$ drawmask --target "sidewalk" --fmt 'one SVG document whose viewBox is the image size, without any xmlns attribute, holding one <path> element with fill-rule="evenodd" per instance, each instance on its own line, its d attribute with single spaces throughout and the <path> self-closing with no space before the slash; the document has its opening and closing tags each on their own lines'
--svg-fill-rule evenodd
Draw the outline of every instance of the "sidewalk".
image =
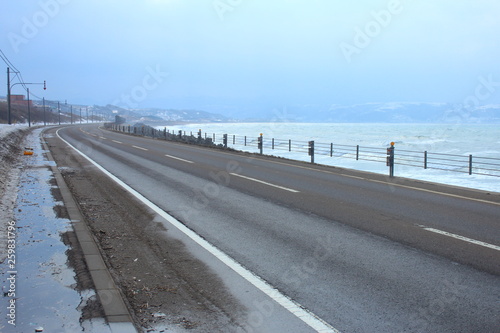
<svg viewBox="0 0 500 333">
<path fill-rule="evenodd" d="M 24 145 L 33 149 L 34 154 L 24 156 L 19 176 L 18 190 L 13 220 L 7 222 L 6 230 L 0 230 L 1 233 L 6 233 L 9 246 L 8 257 L 2 256 L 0 260 L 1 283 L 3 296 L 0 300 L 0 332 L 35 332 L 36 330 L 46 332 L 130 332 L 131 325 L 120 326 L 121 324 L 109 326 L 105 317 L 105 311 L 96 294 L 92 278 L 88 271 L 76 236 L 51 169 L 53 162 L 48 161 L 41 146 L 39 135 L 42 129 L 35 129 L 28 137 Z M 4 254 L 5 248 L 0 253 Z"/>
</svg>

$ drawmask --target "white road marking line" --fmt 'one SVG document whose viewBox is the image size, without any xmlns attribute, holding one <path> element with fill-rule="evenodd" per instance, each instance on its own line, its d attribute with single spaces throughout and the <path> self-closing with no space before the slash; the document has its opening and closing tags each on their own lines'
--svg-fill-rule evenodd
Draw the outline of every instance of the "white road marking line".
<svg viewBox="0 0 500 333">
<path fill-rule="evenodd" d="M 188 160 L 173 156 L 169 155 L 164 155 L 167 157 L 178 160 L 188 163 L 195 163 L 192 161 Z"/>
<path fill-rule="evenodd" d="M 98 137 L 101 139 L 106 140 L 106 138 L 101 136 Z"/>
<path fill-rule="evenodd" d="M 416 187 L 383 181 L 368 178 L 364 177 L 355 176 L 341 173 L 336 173 L 331 171 L 319 170 L 315 168 L 311 167 L 303 166 L 296 165 L 283 162 L 273 161 L 268 160 L 269 163 L 278 164 L 296 168 L 311 170 L 318 172 L 341 176 L 351 178 L 363 180 L 370 182 L 378 183 L 397 187 L 410 189 L 425 192 L 456 198 L 473 201 L 489 204 L 500 206 L 500 203 L 492 201 L 468 197 L 449 193 L 442 192 Z M 441 183 L 434 183 L 442 186 L 449 186 L 449 185 Z M 247 159 L 254 159 L 258 160 L 258 158 L 252 157 L 247 157 Z M 359 171 L 354 169 L 353 169 L 353 171 Z M 418 179 L 412 179 L 418 181 Z M 227 154 L 232 154 L 230 153 L 224 153 Z"/>
<path fill-rule="evenodd" d="M 340 174 L 338 175 L 350 178 L 365 180 L 367 180 L 366 178 L 357 176 L 350 175 L 344 174 Z"/>
<path fill-rule="evenodd" d="M 132 147 L 146 151 L 148 151 L 148 149 L 141 147 L 133 145 L 132 146 Z"/>
<path fill-rule="evenodd" d="M 122 187 L 137 198 L 170 223 L 226 265 L 233 270 L 243 278 L 260 290 L 295 316 L 309 326 L 318 332 L 325 333 L 341 333 L 339 331 L 313 313 L 306 309 L 298 303 L 282 293 L 260 277 L 244 267 L 231 257 L 226 254 L 197 234 L 192 230 L 160 208 L 112 174 L 103 167 L 84 154 L 65 140 L 59 134 L 59 130 L 57 130 L 57 134 L 60 139 L 104 173 Z"/>
<path fill-rule="evenodd" d="M 121 141 L 113 140 L 111 141 L 117 143 L 122 144 L 122 142 Z"/>
<path fill-rule="evenodd" d="M 377 180 L 365 179 L 365 180 L 378 183 L 385 184 L 389 186 L 393 186 L 410 189 L 424 192 L 436 194 L 455 198 L 464 199 L 466 200 L 478 202 L 500 206 L 500 203 L 481 199 L 479 199 L 458 195 L 436 191 L 405 185 L 391 183 Z M 439 184 L 437 185 L 442 185 L 446 186 L 446 184 Z"/>
<path fill-rule="evenodd" d="M 456 198 L 473 201 L 500 206 L 500 203 L 492 201 L 474 198 L 447 193 L 416 187 L 383 181 L 362 177 L 345 174 L 341 174 L 329 171 L 315 169 L 317 168 L 302 166 L 282 162 L 272 161 L 267 161 L 270 163 L 278 164 L 296 168 L 311 170 L 318 172 L 331 174 L 351 178 L 363 180 L 370 182 L 378 183 L 397 187 L 410 189 L 440 195 Z M 220 152 L 221 154 L 234 155 L 233 153 Z M 258 158 L 252 157 L 247 157 L 247 159 L 252 159 L 259 160 Z M 435 183 L 439 185 L 446 186 L 448 184 Z M 196 149 L 203 150 L 203 148 L 194 148 Z"/>
<path fill-rule="evenodd" d="M 233 175 L 239 177 L 256 182 L 281 189 L 295 193 L 301 192 L 300 191 L 285 187 L 277 185 L 260 180 L 253 178 L 249 177 L 234 173 L 230 173 L 230 175 Z"/>
<path fill-rule="evenodd" d="M 500 251 L 500 246 L 498 246 L 484 242 L 473 239 L 455 234 L 444 231 L 438 229 L 427 227 L 421 225 L 420 227 L 421 227 L 425 230 L 435 233 L 443 235 L 457 239 L 470 243 L 490 248 L 495 250 Z"/>
</svg>

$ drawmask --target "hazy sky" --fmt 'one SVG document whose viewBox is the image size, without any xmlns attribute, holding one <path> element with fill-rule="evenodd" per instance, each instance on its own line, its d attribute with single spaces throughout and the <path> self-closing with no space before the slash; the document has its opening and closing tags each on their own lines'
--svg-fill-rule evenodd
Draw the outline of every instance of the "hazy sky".
<svg viewBox="0 0 500 333">
<path fill-rule="evenodd" d="M 47 81 L 47 92 L 38 85 L 29 89 L 40 97 L 83 104 L 115 104 L 125 107 L 195 108 L 222 113 L 253 110 L 263 111 L 293 105 L 319 104 L 324 105 L 345 105 L 370 102 L 462 102 L 471 96 L 482 104 L 500 104 L 500 1 L 492 0 L 176 0 L 3 0 L 0 15 L 0 48 L 21 72 L 26 82 Z M 6 66 L 1 60 L 0 82 L 6 82 Z M 12 93 L 23 93 L 19 84 Z"/>
</svg>

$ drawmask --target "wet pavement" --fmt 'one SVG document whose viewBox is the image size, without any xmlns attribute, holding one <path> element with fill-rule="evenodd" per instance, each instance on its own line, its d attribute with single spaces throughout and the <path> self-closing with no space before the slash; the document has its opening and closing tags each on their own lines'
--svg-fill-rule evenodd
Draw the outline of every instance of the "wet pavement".
<svg viewBox="0 0 500 333">
<path fill-rule="evenodd" d="M 82 262 L 71 246 L 75 239 L 71 225 L 71 221 L 66 218 L 65 209 L 57 194 L 58 190 L 50 170 L 51 163 L 46 158 L 40 144 L 39 137 L 40 130 L 36 130 L 28 138 L 25 144 L 33 149 L 33 155 L 23 156 L 15 212 L 15 220 L 7 222 L 7 230 L 0 231 L 8 234 L 8 257 L 0 265 L 2 296 L 0 300 L 0 332 L 107 332 L 112 332 L 103 316 L 102 308 L 98 302 L 92 282 L 80 277 L 82 269 L 78 264 Z"/>
</svg>

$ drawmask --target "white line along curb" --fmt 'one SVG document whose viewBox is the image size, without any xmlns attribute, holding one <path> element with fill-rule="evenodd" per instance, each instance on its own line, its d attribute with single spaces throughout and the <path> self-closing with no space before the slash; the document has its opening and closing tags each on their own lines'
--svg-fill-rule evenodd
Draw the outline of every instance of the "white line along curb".
<svg viewBox="0 0 500 333">
<path fill-rule="evenodd" d="M 225 264 L 232 269 L 242 277 L 286 309 L 292 314 L 318 332 L 325 333 L 341 333 L 339 331 L 285 295 L 258 276 L 244 267 L 232 258 L 202 238 L 192 230 L 151 202 L 138 192 L 126 184 L 108 171 L 103 167 L 81 152 L 59 135 L 59 129 L 56 133 L 59 138 L 122 187 L 182 232 Z"/>
</svg>

